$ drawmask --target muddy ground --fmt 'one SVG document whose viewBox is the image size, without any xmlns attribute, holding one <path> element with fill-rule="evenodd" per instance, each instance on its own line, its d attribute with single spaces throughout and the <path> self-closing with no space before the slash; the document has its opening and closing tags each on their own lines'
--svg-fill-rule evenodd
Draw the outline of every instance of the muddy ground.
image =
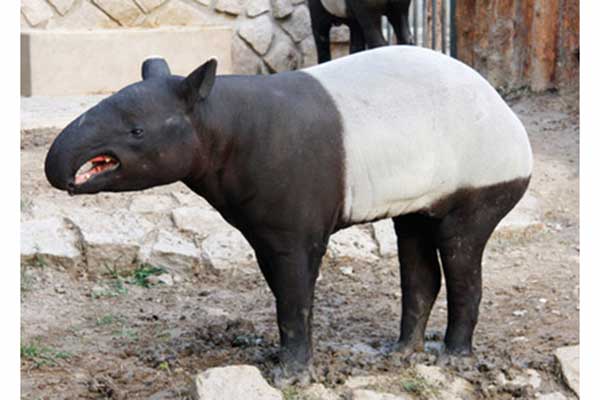
<svg viewBox="0 0 600 400">
<path fill-rule="evenodd" d="M 178 399 L 188 398 L 189 380 L 195 373 L 209 367 L 244 363 L 258 366 L 267 377 L 276 358 L 277 338 L 274 300 L 258 271 L 225 277 L 191 275 L 172 285 L 142 286 L 133 277 L 107 276 L 92 278 L 83 273 L 74 275 L 41 265 L 22 266 L 22 363 L 22 399 Z M 530 191 L 540 201 L 543 225 L 510 235 L 494 235 L 484 257 L 484 292 L 474 342 L 476 357 L 467 365 L 445 365 L 448 373 L 464 377 L 476 387 L 476 398 L 486 397 L 499 399 L 534 396 L 530 391 L 497 385 L 499 371 L 509 376 L 521 373 L 525 367 L 536 369 L 542 376 L 541 392 L 559 391 L 571 396 L 559 377 L 552 353 L 558 347 L 579 343 L 579 93 L 528 95 L 510 102 L 527 127 L 534 151 L 535 165 Z M 328 387 L 339 388 L 348 376 L 399 373 L 416 360 L 403 360 L 379 351 L 398 336 L 400 313 L 399 273 L 396 259 L 370 263 L 324 264 L 317 288 L 314 315 L 315 364 L 320 380 Z M 74 201 L 50 188 L 43 176 L 41 167 L 46 148 L 38 147 L 22 151 L 22 195 L 25 200 L 44 195 L 61 202 Z M 446 311 L 445 293 L 442 289 L 428 325 L 429 352 L 416 358 L 418 362 L 436 363 L 435 349 L 445 329 Z M 89 196 L 84 201 L 110 209 L 119 206 L 135 194 Z M 180 184 L 153 190 L 158 192 L 187 190 Z M 353 274 L 340 273 L 342 266 L 352 266 Z M 109 290 L 98 291 L 98 284 Z"/>
</svg>

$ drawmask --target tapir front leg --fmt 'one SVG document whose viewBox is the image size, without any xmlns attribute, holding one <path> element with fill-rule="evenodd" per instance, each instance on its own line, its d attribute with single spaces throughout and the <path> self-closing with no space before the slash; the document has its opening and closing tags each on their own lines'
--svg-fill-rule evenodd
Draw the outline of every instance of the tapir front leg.
<svg viewBox="0 0 600 400">
<path fill-rule="evenodd" d="M 283 386 L 296 383 L 307 384 L 310 380 L 310 375 L 312 364 L 312 313 L 315 284 L 324 250 L 325 246 L 314 246 L 307 240 L 286 237 L 283 233 L 273 234 L 266 240 L 262 239 L 255 248 L 259 265 L 264 276 L 276 299 L 277 318 L 280 336 L 280 368 L 275 375 L 275 381 L 278 386 Z"/>
</svg>

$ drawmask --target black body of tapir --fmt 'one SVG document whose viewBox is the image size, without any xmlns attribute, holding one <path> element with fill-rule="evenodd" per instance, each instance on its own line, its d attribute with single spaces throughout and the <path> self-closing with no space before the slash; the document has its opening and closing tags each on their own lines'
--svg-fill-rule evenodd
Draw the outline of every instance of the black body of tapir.
<svg viewBox="0 0 600 400">
<path fill-rule="evenodd" d="M 317 50 L 318 62 L 322 63 L 331 60 L 330 41 L 330 30 L 333 25 L 346 24 L 350 30 L 350 53 L 387 45 L 387 43 L 382 34 L 381 25 L 381 15 L 386 15 L 396 34 L 398 44 L 413 44 L 408 19 L 409 8 L 411 0 L 309 0 L 308 3 L 310 12 L 312 29 Z"/>
<path fill-rule="evenodd" d="M 406 353 L 423 350 L 426 323 L 440 287 L 442 269 L 447 284 L 448 314 L 445 347 L 450 354 L 469 354 L 482 292 L 481 260 L 486 242 L 501 219 L 510 211 L 526 191 L 532 170 L 532 154 L 525 128 L 495 90 L 475 71 L 456 60 L 430 50 L 411 46 L 389 46 L 363 52 L 303 70 L 266 76 L 215 76 L 216 60 L 209 60 L 185 78 L 171 75 L 164 59 L 148 59 L 143 65 L 143 81 L 131 85 L 105 99 L 69 124 L 53 143 L 45 160 L 45 173 L 51 185 L 74 194 L 139 190 L 180 180 L 204 198 L 244 235 L 255 251 L 260 268 L 275 297 L 281 344 L 280 360 L 284 377 L 306 379 L 312 361 L 311 320 L 315 283 L 330 235 L 349 225 L 392 217 L 397 235 L 402 295 L 402 320 L 397 350 Z"/>
</svg>

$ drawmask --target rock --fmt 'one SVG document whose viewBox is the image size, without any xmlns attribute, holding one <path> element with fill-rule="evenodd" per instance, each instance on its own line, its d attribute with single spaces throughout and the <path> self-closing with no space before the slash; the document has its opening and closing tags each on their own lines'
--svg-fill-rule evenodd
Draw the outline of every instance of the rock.
<svg viewBox="0 0 600 400">
<path fill-rule="evenodd" d="M 68 228 L 63 218 L 54 217 L 38 220 L 33 220 L 21 223 L 21 262 L 26 264 L 29 263 L 38 263 L 43 265 L 63 267 L 69 269 L 77 265 L 81 260 L 81 255 L 78 246 L 78 239 L 75 233 Z"/>
<path fill-rule="evenodd" d="M 416 373 L 424 379 L 431 386 L 435 387 L 436 391 L 439 393 L 438 398 L 446 400 L 460 400 L 473 398 L 474 390 L 471 384 L 463 378 L 457 376 L 451 377 L 447 377 L 443 372 L 442 368 L 435 366 L 427 366 L 419 363 L 415 368 Z"/>
<path fill-rule="evenodd" d="M 270 8 L 270 0 L 253 0 L 248 2 L 246 13 L 249 17 L 255 17 L 264 13 L 268 12 Z"/>
<path fill-rule="evenodd" d="M 79 229 L 82 237 L 87 266 L 89 270 L 101 273 L 107 272 L 107 269 L 130 270 L 135 267 L 134 263 L 144 240 L 153 227 L 148 221 L 138 215 L 121 211 L 114 211 L 110 214 L 98 209 L 78 208 L 69 211 L 68 219 Z"/>
<path fill-rule="evenodd" d="M 526 315 L 527 314 L 527 310 L 516 310 L 512 312 L 512 315 L 518 317 L 522 317 Z"/>
<path fill-rule="evenodd" d="M 525 369 L 525 374 L 516 376 L 511 382 L 513 384 L 520 387 L 531 386 L 533 390 L 538 390 L 540 387 L 542 382 L 540 374 L 536 370 L 532 369 Z"/>
<path fill-rule="evenodd" d="M 271 4 L 272 14 L 275 18 L 281 19 L 286 17 L 292 13 L 294 8 L 290 0 L 271 0 Z"/>
<path fill-rule="evenodd" d="M 295 8 L 290 18 L 284 20 L 281 24 L 282 29 L 288 33 L 292 38 L 295 42 L 299 42 L 311 35 L 311 26 L 309 10 L 304 4 Z"/>
<path fill-rule="evenodd" d="M 252 75 L 261 74 L 263 69 L 263 64 L 261 59 L 249 46 L 246 42 L 237 35 L 234 35 L 232 41 L 232 61 L 234 70 L 234 74 L 239 74 Z"/>
<path fill-rule="evenodd" d="M 554 354 L 558 362 L 562 376 L 565 382 L 569 387 L 572 390 L 576 393 L 578 397 L 580 396 L 579 371 L 579 345 L 558 348 Z"/>
<path fill-rule="evenodd" d="M 217 0 L 217 2 L 215 5 L 215 9 L 218 11 L 233 15 L 239 15 L 243 11 L 245 4 L 245 0 Z"/>
<path fill-rule="evenodd" d="M 535 398 L 538 400 L 567 400 L 567 397 L 562 394 L 563 393 L 558 392 L 554 392 L 552 393 L 545 394 L 541 394 Z"/>
<path fill-rule="evenodd" d="M 152 245 L 143 247 L 140 251 L 139 260 L 155 266 L 163 267 L 171 271 L 183 272 L 191 269 L 200 263 L 200 252 L 193 243 L 183 238 L 173 234 L 165 230 L 160 229 L 157 234 L 157 238 Z"/>
<path fill-rule="evenodd" d="M 88 2 L 79 2 L 79 6 L 74 7 L 68 14 L 61 18 L 53 18 L 48 22 L 47 29 L 89 29 L 90 27 L 99 28 L 116 28 L 120 26 L 97 7 Z"/>
<path fill-rule="evenodd" d="M 49 1 L 54 7 L 57 11 L 57 12 L 63 16 L 71 9 L 75 1 L 76 0 L 49 0 Z"/>
<path fill-rule="evenodd" d="M 372 224 L 374 233 L 374 237 L 377 243 L 380 257 L 388 258 L 397 256 L 397 239 L 392 219 L 384 219 L 376 222 Z"/>
<path fill-rule="evenodd" d="M 30 25 L 35 26 L 40 24 L 50 19 L 54 15 L 51 8 L 47 3 L 42 0 L 21 0 L 21 12 L 22 14 Z"/>
<path fill-rule="evenodd" d="M 245 41 L 261 55 L 266 54 L 273 40 L 274 35 L 273 28 L 270 18 L 265 14 L 254 19 L 249 20 L 241 24 L 238 33 Z"/>
<path fill-rule="evenodd" d="M 300 48 L 302 53 L 303 58 L 302 65 L 303 68 L 309 67 L 317 64 L 318 60 L 316 46 L 314 40 L 312 36 L 309 36 L 303 40 L 300 44 Z"/>
<path fill-rule="evenodd" d="M 231 230 L 227 232 L 213 234 L 203 241 L 201 247 L 201 256 L 204 263 L 218 273 L 228 271 L 235 271 L 243 267 L 255 262 L 255 256 L 253 250 L 242 235 L 236 230 Z"/>
<path fill-rule="evenodd" d="M 353 274 L 353 268 L 348 266 L 345 266 L 340 268 L 340 272 L 344 275 L 348 276 L 352 276 Z"/>
<path fill-rule="evenodd" d="M 401 396 L 383 392 L 377 392 L 370 390 L 361 389 L 357 389 L 352 392 L 351 400 L 409 400 L 409 397 Z"/>
<path fill-rule="evenodd" d="M 145 13 L 148 13 L 155 9 L 167 1 L 168 0 L 136 0 L 137 3 L 142 9 Z"/>
<path fill-rule="evenodd" d="M 91 1 L 123 26 L 130 26 L 137 25 L 144 19 L 144 15 L 140 9 L 130 0 L 93 0 Z"/>
<path fill-rule="evenodd" d="M 528 192 L 519 202 L 513 210 L 499 223 L 498 228 L 499 231 L 508 231 L 523 230 L 530 227 L 542 227 L 541 218 L 541 209 L 538 199 Z"/>
<path fill-rule="evenodd" d="M 241 399 L 248 400 L 284 400 L 280 391 L 268 385 L 257 368 L 252 366 L 239 365 L 208 369 L 195 377 L 192 393 L 194 400 L 237 400 Z"/>
<path fill-rule="evenodd" d="M 199 9 L 181 0 L 171 0 L 169 1 L 146 18 L 145 25 L 152 27 L 156 27 L 165 25 L 184 26 L 196 25 L 205 26 L 214 25 L 214 18 L 212 18 Z"/>
<path fill-rule="evenodd" d="M 303 400 L 339 400 L 342 398 L 332 390 L 327 388 L 322 384 L 312 384 L 303 390 L 300 398 Z"/>
<path fill-rule="evenodd" d="M 376 262 L 378 258 L 376 254 L 377 248 L 371 236 L 356 226 L 351 227 L 340 231 L 331 236 L 329 244 L 329 249 L 333 258 L 337 262 L 345 260 L 360 260 L 368 262 Z"/>
<path fill-rule="evenodd" d="M 151 285 L 156 285 L 163 284 L 167 286 L 171 286 L 175 283 L 171 274 L 165 273 L 167 274 L 156 275 L 152 275 L 147 278 L 147 282 Z"/>
<path fill-rule="evenodd" d="M 177 228 L 183 231 L 192 233 L 196 235 L 200 238 L 205 238 L 212 234 L 231 231 L 235 229 L 227 223 L 221 216 L 219 213 L 213 210 L 208 210 L 196 207 L 181 207 L 172 211 L 172 218 L 174 223 Z"/>
<path fill-rule="evenodd" d="M 293 45 L 284 40 L 276 41 L 275 46 L 271 46 L 271 49 L 266 56 L 264 60 L 271 69 L 276 72 L 282 72 L 297 69 L 299 65 L 299 54 Z"/>
<path fill-rule="evenodd" d="M 132 199 L 128 209 L 133 212 L 145 214 L 146 213 L 164 213 L 171 210 L 177 206 L 176 200 L 171 195 L 140 195 Z"/>
</svg>

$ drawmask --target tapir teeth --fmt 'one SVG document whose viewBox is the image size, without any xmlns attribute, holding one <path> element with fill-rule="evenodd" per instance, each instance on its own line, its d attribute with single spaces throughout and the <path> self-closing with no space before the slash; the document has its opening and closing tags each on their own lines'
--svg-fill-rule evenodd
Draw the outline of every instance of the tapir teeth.
<svg viewBox="0 0 600 400">
<path fill-rule="evenodd" d="M 85 182 L 95 175 L 116 167 L 119 164 L 116 160 L 109 156 L 100 155 L 92 158 L 83 165 L 77 172 L 75 176 L 75 184 L 79 185 Z"/>
</svg>

